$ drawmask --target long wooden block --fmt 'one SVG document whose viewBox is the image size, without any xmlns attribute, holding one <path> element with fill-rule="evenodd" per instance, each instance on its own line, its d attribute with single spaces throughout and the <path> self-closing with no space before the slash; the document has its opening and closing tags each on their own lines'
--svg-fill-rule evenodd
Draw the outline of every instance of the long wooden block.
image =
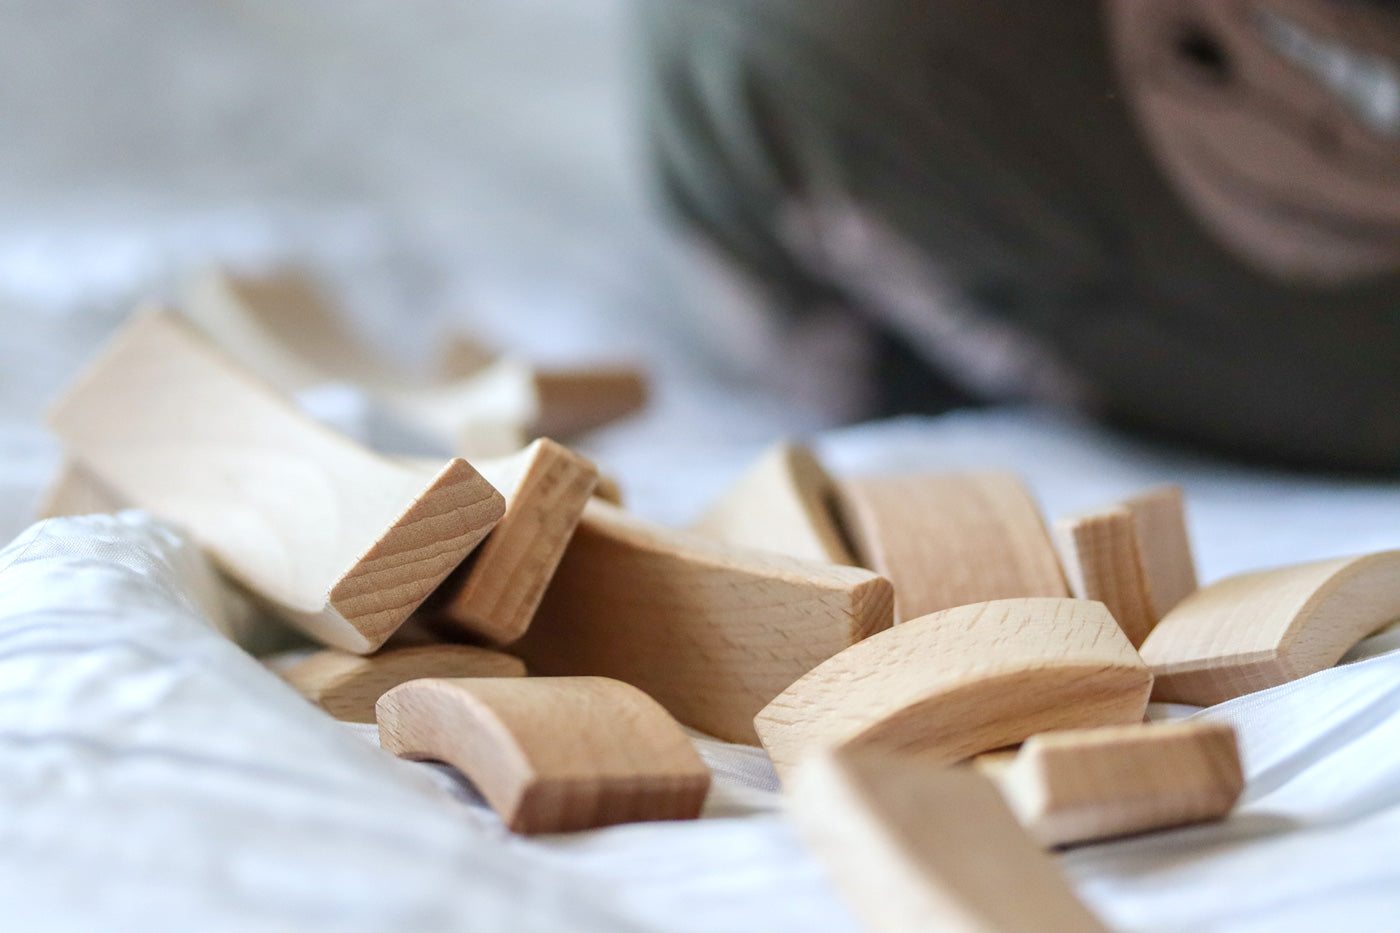
<svg viewBox="0 0 1400 933">
<path fill-rule="evenodd" d="M 806 560 L 848 565 L 856 564 L 832 515 L 835 491 L 833 482 L 808 449 L 783 442 L 772 446 L 691 529 L 698 533 L 735 546 L 767 550 Z"/>
<path fill-rule="evenodd" d="M 1054 729 L 1141 722 L 1150 693 L 1152 676 L 1102 603 L 1054 598 L 1029 598 L 973 604 L 911 620 L 865 639 L 822 663 L 783 691 L 755 717 L 756 731 L 780 775 L 785 775 L 803 757 L 827 747 L 871 746 L 900 751 L 916 751 L 946 763 L 1019 742 L 1036 733 Z"/>
<path fill-rule="evenodd" d="M 589 504 L 529 630 L 513 648 L 539 674 L 600 674 L 632 683 L 649 693 L 686 725 L 729 741 L 756 743 L 752 716 L 790 683 L 827 658 L 891 623 L 892 594 L 888 582 L 866 570 L 801 561 L 770 553 L 734 548 L 647 522 L 596 499 Z"/>
<path fill-rule="evenodd" d="M 1244 782 L 1234 731 L 1227 723 L 1184 722 L 1050 732 L 1030 737 L 996 780 L 1012 811 L 1035 839 L 1048 846 L 1068 845 L 1225 818 L 1243 791 Z"/>
<path fill-rule="evenodd" d="M 682 729 L 660 706 L 636 688 L 607 678 L 573 677 L 563 678 L 449 679 L 415 680 L 392 689 L 378 700 L 377 713 L 382 747 L 401 757 L 445 761 L 470 778 L 510 830 L 520 833 L 567 832 L 626 822 L 695 818 L 699 814 L 710 784 L 710 773 Z"/>
<path fill-rule="evenodd" d="M 302 695 L 342 722 L 375 723 L 375 705 L 380 696 L 402 683 L 420 678 L 523 677 L 526 673 L 525 664 L 514 656 L 473 646 L 446 644 L 435 644 L 382 651 L 368 658 L 335 649 L 320 651 L 281 672 L 280 676 Z"/>
<path fill-rule="evenodd" d="M 1005 473 L 974 473 L 863 477 L 839 481 L 838 509 L 845 529 L 852 537 L 859 563 L 889 578 L 895 587 L 897 622 L 966 604 L 1015 597 L 1066 597 L 1069 591 L 1039 509 L 1018 477 Z"/>
<path fill-rule="evenodd" d="M 790 811 L 806 841 L 825 866 L 835 887 L 843 894 L 871 933 L 1028 933 L 1092 933 L 1107 930 L 1082 903 L 1053 860 L 1017 822 L 991 782 L 969 767 L 941 767 L 921 757 L 848 750 L 818 754 L 800 768 L 789 793 Z"/>
<path fill-rule="evenodd" d="M 1167 614 L 1142 645 L 1141 653 L 1156 675 L 1155 699 L 1206 706 L 1294 680 L 1334 665 L 1355 643 L 1400 616 L 1400 551 L 1386 551 L 1355 557 L 1339 558 L 1238 575 L 1200 589 Z"/>
<path fill-rule="evenodd" d="M 306 417 L 207 343 L 203 337 L 173 314 L 155 311 L 136 316 L 51 410 L 49 421 L 72 455 L 123 498 L 187 529 L 226 573 L 310 635 L 333 646 L 364 654 L 378 647 L 487 534 L 504 512 L 504 499 L 465 460 L 450 460 L 429 476 L 381 458 Z"/>
</svg>

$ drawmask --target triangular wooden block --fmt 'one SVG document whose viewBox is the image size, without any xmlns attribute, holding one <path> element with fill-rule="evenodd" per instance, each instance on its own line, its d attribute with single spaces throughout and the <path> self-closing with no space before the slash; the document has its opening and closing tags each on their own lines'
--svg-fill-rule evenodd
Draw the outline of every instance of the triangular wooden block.
<svg viewBox="0 0 1400 933">
<path fill-rule="evenodd" d="M 869 746 L 925 753 L 937 761 L 950 762 L 1021 741 L 1031 735 L 1052 729 L 1141 722 L 1151 687 L 1151 674 L 1101 603 L 1065 599 L 1035 598 L 996 601 L 965 606 L 905 622 L 847 648 L 797 680 L 758 714 L 754 726 L 780 775 L 785 775 L 804 756 L 832 746 Z"/>
</svg>

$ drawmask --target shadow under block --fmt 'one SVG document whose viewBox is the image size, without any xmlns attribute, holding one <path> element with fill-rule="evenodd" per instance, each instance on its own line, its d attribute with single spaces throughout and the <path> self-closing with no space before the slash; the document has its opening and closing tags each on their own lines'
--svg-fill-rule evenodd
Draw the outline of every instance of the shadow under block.
<svg viewBox="0 0 1400 933">
<path fill-rule="evenodd" d="M 308 418 L 214 348 L 195 329 L 174 315 L 155 310 L 135 316 L 51 410 L 48 421 L 74 458 L 123 498 L 187 530 L 227 574 L 288 620 L 322 642 L 361 654 L 374 651 L 481 541 L 504 512 L 504 499 L 464 460 L 451 460 L 427 475 L 379 457 Z"/>
<path fill-rule="evenodd" d="M 808 562 L 769 553 L 736 548 L 644 521 L 596 499 L 590 502 L 528 632 L 512 649 L 540 674 L 593 674 L 621 679 L 648 692 L 685 725 L 728 741 L 756 744 L 753 716 L 778 693 L 817 664 L 891 623 L 892 595 L 888 581 L 858 568 Z"/>
<path fill-rule="evenodd" d="M 1151 674 L 1102 603 L 1067 599 L 1031 598 L 994 601 L 955 608 L 905 622 L 865 639 L 819 665 L 779 694 L 755 717 L 755 728 L 776 769 L 784 779 L 801 758 L 824 748 L 873 746 L 893 751 L 919 752 L 937 762 L 948 763 L 1016 743 L 1046 730 L 1142 722 L 1151 687 Z"/>
<path fill-rule="evenodd" d="M 531 678 L 491 679 L 424 679 L 399 685 L 380 698 L 377 709 L 381 746 L 400 757 L 448 762 L 470 778 L 510 830 L 526 834 L 573 831 L 626 822 L 695 818 L 703 807 L 711 775 L 682 729 L 657 703 L 629 684 L 598 677 Z"/>
<path fill-rule="evenodd" d="M 1140 652 L 1157 676 L 1153 699 L 1206 706 L 1291 681 L 1333 666 L 1355 643 L 1400 617 L 1400 551 L 1386 551 L 1355 557 L 1339 558 L 1238 575 L 1200 589 L 1169 612 L 1143 644 Z"/>
<path fill-rule="evenodd" d="M 772 446 L 692 528 L 695 532 L 731 545 L 771 551 L 802 559 L 847 565 L 855 564 L 831 513 L 835 486 L 813 455 L 803 447 L 780 443 Z"/>
<path fill-rule="evenodd" d="M 1227 724 L 1199 721 L 1049 732 L 1030 737 L 995 779 L 1013 812 L 1032 836 L 1046 846 L 1068 845 L 1225 818 L 1245 787 L 1234 730 Z"/>
<path fill-rule="evenodd" d="M 463 645 L 439 644 L 387 650 L 365 657 L 333 649 L 318 652 L 282 672 L 280 676 L 302 695 L 338 720 L 359 723 L 375 723 L 375 702 L 388 690 L 408 681 L 422 678 L 523 677 L 526 673 L 524 662 L 512 656 L 487 649 Z"/>
<path fill-rule="evenodd" d="M 843 526 L 852 539 L 859 563 L 891 579 L 896 593 L 896 620 L 900 622 L 957 606 L 998 599 L 1022 597 L 1066 597 L 1070 593 L 1038 507 L 1018 477 L 1007 473 L 969 473 L 863 477 L 839 481 L 837 503 Z"/>
<path fill-rule="evenodd" d="M 871 933 L 1030 933 L 1092 933 L 1107 930 L 1080 900 L 1052 857 L 1024 831 L 991 782 L 970 767 L 939 767 L 922 757 L 849 750 L 817 755 L 799 767 L 789 793 L 789 810 L 802 836 L 826 868 L 828 876 Z"/>
</svg>

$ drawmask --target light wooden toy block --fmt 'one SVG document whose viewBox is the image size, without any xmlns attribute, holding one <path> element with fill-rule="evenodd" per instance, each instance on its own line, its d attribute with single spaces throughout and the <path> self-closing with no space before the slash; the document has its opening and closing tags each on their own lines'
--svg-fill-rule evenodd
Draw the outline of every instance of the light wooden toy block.
<svg viewBox="0 0 1400 933">
<path fill-rule="evenodd" d="M 755 718 L 755 729 L 781 777 L 805 756 L 827 747 L 876 746 L 890 750 L 919 752 L 946 763 L 1012 744 L 1051 729 L 1142 722 L 1153 677 L 1102 603 L 1054 598 L 1026 598 L 973 604 L 915 619 L 869 637 L 820 664 L 777 696 Z"/>
<path fill-rule="evenodd" d="M 563 678 L 419 679 L 391 689 L 377 703 L 381 746 L 402 758 L 447 761 L 469 778 L 511 831 L 528 834 L 573 831 L 626 822 L 695 818 L 703 807 L 711 775 L 682 729 L 657 703 L 632 686 L 606 678 L 570 677 Z"/>
<path fill-rule="evenodd" d="M 1065 597 L 1070 593 L 1038 507 L 1018 477 L 1005 473 L 973 473 L 861 477 L 838 482 L 838 513 L 855 546 L 859 563 L 889 578 L 895 587 L 897 622 L 969 603 L 1016 597 Z"/>
<path fill-rule="evenodd" d="M 856 564 L 831 514 L 835 486 L 816 459 L 803 447 L 782 443 L 772 446 L 692 528 L 695 532 L 732 545 L 772 551 L 807 560 L 848 565 Z"/>
<path fill-rule="evenodd" d="M 1197 588 L 1194 561 L 1185 524 L 1181 490 L 1176 487 L 1163 487 L 1108 507 L 1062 518 L 1053 526 L 1053 536 L 1075 597 L 1103 601 L 1136 646 L 1140 646 L 1162 616 Z"/>
<path fill-rule="evenodd" d="M 967 766 L 939 767 L 923 757 L 850 750 L 816 755 L 800 768 L 789 792 L 789 810 L 805 840 L 825 866 L 830 879 L 872 933 L 1029 933 L 1092 933 L 1107 930 L 1083 904 L 1050 855 L 1025 832 L 989 780 Z"/>
<path fill-rule="evenodd" d="M 302 695 L 342 722 L 375 723 L 375 703 L 390 688 L 420 678 L 523 677 L 527 673 L 524 663 L 515 657 L 487 649 L 463 645 L 438 644 L 389 650 L 365 657 L 334 649 L 322 650 L 281 672 L 280 676 Z"/>
<path fill-rule="evenodd" d="M 189 325 L 174 315 L 154 310 L 134 317 L 52 409 L 48 421 L 73 456 L 122 498 L 186 529 L 226 573 L 287 619 L 324 643 L 362 654 L 375 650 L 479 543 L 504 513 L 504 498 L 464 460 L 449 460 L 432 476 L 384 460 L 306 417 L 215 349 Z"/>
<path fill-rule="evenodd" d="M 1360 556 L 1319 561 L 1230 577 L 1196 591 L 1167 614 L 1141 646 L 1141 653 L 1156 675 L 1154 699 L 1207 706 L 1294 680 L 1334 665 L 1356 642 L 1400 617 L 1400 551 L 1386 551 Z"/>
<path fill-rule="evenodd" d="M 752 717 L 778 693 L 815 665 L 891 623 L 892 595 L 888 582 L 866 570 L 797 560 L 772 553 L 735 548 L 645 521 L 595 499 L 590 502 L 530 628 L 514 648 L 535 672 L 545 674 L 595 674 L 625 680 L 648 692 L 685 725 L 729 741 L 756 744 Z"/>
<path fill-rule="evenodd" d="M 1030 737 L 995 778 L 1010 807 L 1032 836 L 1046 846 L 1063 846 L 1225 818 L 1242 793 L 1244 782 L 1234 731 L 1228 724 L 1191 721 L 1051 732 Z"/>
<path fill-rule="evenodd" d="M 53 480 L 41 498 L 36 511 L 39 518 L 50 518 L 93 514 L 114 513 L 130 507 L 130 502 L 86 468 L 70 458 L 64 458 Z"/>
</svg>

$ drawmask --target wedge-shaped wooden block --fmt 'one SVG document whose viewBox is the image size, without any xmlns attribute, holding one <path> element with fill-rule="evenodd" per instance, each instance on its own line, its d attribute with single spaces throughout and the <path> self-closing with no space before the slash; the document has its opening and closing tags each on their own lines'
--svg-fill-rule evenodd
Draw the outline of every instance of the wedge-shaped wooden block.
<svg viewBox="0 0 1400 933">
<path fill-rule="evenodd" d="M 692 527 L 697 533 L 737 546 L 767 550 L 802 559 L 849 565 L 855 563 L 833 518 L 834 484 L 813 455 L 805 448 L 781 442 L 767 450 L 748 472 Z"/>
<path fill-rule="evenodd" d="M 517 658 L 503 653 L 466 645 L 439 644 L 388 650 L 366 657 L 332 649 L 320 651 L 282 672 L 281 676 L 302 695 L 342 722 L 375 723 L 375 705 L 380 696 L 392 688 L 408 681 L 422 678 L 523 677 L 526 673 L 525 664 Z"/>
<path fill-rule="evenodd" d="M 1288 682 L 1332 666 L 1362 638 L 1400 617 L 1400 551 L 1386 551 L 1355 557 L 1332 559 L 1229 577 L 1197 591 L 1168 613 L 1142 645 L 1140 652 L 1157 676 L 1153 699 L 1208 705 Z"/>
<path fill-rule="evenodd" d="M 488 533 L 504 512 L 503 497 L 464 460 L 451 460 L 428 476 L 381 458 L 307 418 L 207 343 L 191 326 L 169 313 L 154 311 L 136 316 L 52 409 L 49 422 L 73 456 L 123 498 L 187 529 L 225 571 L 284 617 L 327 644 L 364 654 L 377 648 Z"/>
<path fill-rule="evenodd" d="M 1004 598 L 1070 595 L 1039 509 L 1018 477 L 1005 473 L 976 473 L 862 477 L 840 481 L 838 503 L 844 528 L 851 535 L 859 563 L 889 578 L 895 587 L 897 622 L 962 605 Z"/>
<path fill-rule="evenodd" d="M 1062 518 L 1054 524 L 1053 536 L 1075 596 L 1104 602 L 1136 647 L 1141 645 L 1153 628 L 1167 612 L 1197 588 L 1194 561 L 1185 524 L 1181 490 L 1176 487 L 1163 487 L 1114 505 Z"/>
<path fill-rule="evenodd" d="M 1048 846 L 1060 846 L 1219 819 L 1227 815 L 1243 791 L 1244 783 L 1234 731 L 1228 724 L 1190 721 L 1050 732 L 1030 737 L 996 780 L 1013 811 L 1034 838 Z"/>
<path fill-rule="evenodd" d="M 872 933 L 1028 933 L 1092 933 L 1107 930 L 1083 904 L 1053 860 L 1017 822 L 991 782 L 969 767 L 940 767 L 924 757 L 849 750 L 815 756 L 800 768 L 790 790 L 790 811 L 806 841 L 826 867 L 830 878 Z"/>
<path fill-rule="evenodd" d="M 400 757 L 451 763 L 470 778 L 508 827 L 518 833 L 566 832 L 625 822 L 695 818 L 700 813 L 710 782 L 710 773 L 680 726 L 656 703 L 636 688 L 607 678 L 571 677 L 564 678 L 430 679 L 411 681 L 388 691 L 377 704 L 381 746 Z"/>
<path fill-rule="evenodd" d="M 842 651 L 792 684 L 758 714 L 754 726 L 780 775 L 784 775 L 804 756 L 827 747 L 869 746 L 925 753 L 944 763 L 1020 742 L 1031 735 L 1052 729 L 1141 722 L 1153 678 L 1102 603 L 1066 599 L 1032 598 L 976 603 L 905 622 Z"/>
<path fill-rule="evenodd" d="M 765 552 L 734 548 L 647 522 L 596 499 L 590 502 L 530 628 L 514 648 L 538 674 L 600 674 L 632 683 L 649 693 L 686 725 L 729 741 L 755 743 L 752 716 L 791 682 L 833 654 L 891 624 L 892 595 L 888 582 L 864 569 L 808 562 Z"/>
</svg>

